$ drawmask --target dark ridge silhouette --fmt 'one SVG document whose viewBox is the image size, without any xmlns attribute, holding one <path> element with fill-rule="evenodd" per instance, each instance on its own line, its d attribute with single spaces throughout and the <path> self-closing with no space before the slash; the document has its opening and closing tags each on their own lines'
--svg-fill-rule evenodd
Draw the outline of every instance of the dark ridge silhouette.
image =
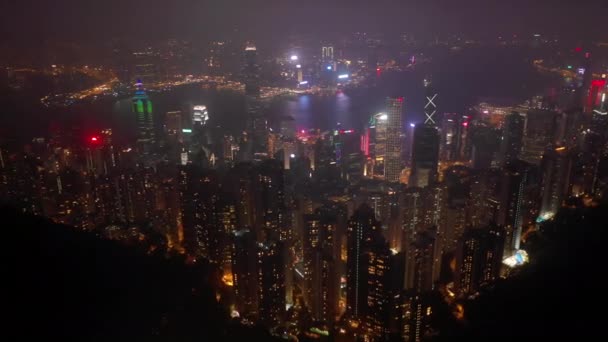
<svg viewBox="0 0 608 342">
<path fill-rule="evenodd" d="M 2 304 L 4 315 L 1 325 L 3 336 L 16 336 L 20 340 L 43 340 L 118 341 L 128 339 L 139 341 L 242 341 L 245 337 L 263 341 L 271 339 L 268 334 L 259 329 L 245 327 L 228 319 L 227 313 L 221 310 L 209 285 L 210 270 L 206 265 L 189 266 L 178 258 L 166 258 L 160 255 L 147 255 L 136 248 L 101 239 L 91 233 L 77 231 L 73 228 L 55 224 L 43 218 L 28 216 L 3 207 L 0 214 L 3 230 L 2 265 Z"/>
<path fill-rule="evenodd" d="M 606 256 L 608 221 L 608 207 L 605 203 L 598 207 L 591 208 L 564 209 L 552 221 L 545 224 L 539 232 L 529 239 L 527 244 L 531 254 L 531 263 L 509 278 L 499 282 L 485 291 L 476 299 L 465 304 L 465 322 L 451 322 L 443 331 L 438 340 L 478 340 L 490 341 L 512 339 L 526 340 L 567 339 L 575 340 L 603 335 L 604 320 L 607 303 L 605 292 Z"/>
</svg>

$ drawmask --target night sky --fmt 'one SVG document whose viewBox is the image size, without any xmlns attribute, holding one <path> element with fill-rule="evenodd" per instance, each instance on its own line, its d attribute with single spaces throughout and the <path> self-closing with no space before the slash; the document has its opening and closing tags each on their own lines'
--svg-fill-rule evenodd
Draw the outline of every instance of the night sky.
<svg viewBox="0 0 608 342">
<path fill-rule="evenodd" d="M 548 34 L 556 33 L 575 36 L 591 34 L 600 39 L 608 33 L 600 30 L 602 22 L 606 18 L 608 0 L 429 0 L 425 1 L 397 0 L 113 0 L 4 0 L 0 6 L 0 28 L 5 41 L 21 43 L 41 39 L 89 40 L 122 37 L 150 38 L 183 37 L 194 39 L 211 38 L 227 34 L 240 34 L 260 40 L 271 39 L 278 33 L 336 33 L 363 30 L 386 32 L 408 31 L 421 35 L 460 32 L 481 36 L 498 34 L 542 32 Z"/>
</svg>

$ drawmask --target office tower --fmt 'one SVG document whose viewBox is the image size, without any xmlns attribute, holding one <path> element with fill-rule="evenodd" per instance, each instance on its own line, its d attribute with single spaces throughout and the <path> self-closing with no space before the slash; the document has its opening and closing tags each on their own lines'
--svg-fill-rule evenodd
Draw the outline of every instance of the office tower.
<svg viewBox="0 0 608 342">
<path fill-rule="evenodd" d="M 151 153 L 155 142 L 155 134 L 154 117 L 152 103 L 144 90 L 142 82 L 138 81 L 136 84 L 137 89 L 135 95 L 132 99 L 132 111 L 136 114 L 137 128 L 137 144 L 139 149 L 145 154 Z"/>
<path fill-rule="evenodd" d="M 606 78 L 601 78 L 592 80 L 588 92 L 588 96 L 586 100 L 585 107 L 585 112 L 591 113 L 597 111 L 601 112 L 601 108 L 604 104 L 606 100 L 606 86 L 607 82 Z"/>
<path fill-rule="evenodd" d="M 336 155 L 332 145 L 329 141 L 329 139 L 318 139 L 314 146 L 314 156 L 315 164 L 313 175 L 314 182 L 318 184 L 318 187 L 326 189 L 335 187 L 343 184 L 343 180 L 341 176 L 340 168 L 336 160 Z"/>
<path fill-rule="evenodd" d="M 266 242 L 258 244 L 258 264 L 257 268 L 258 274 L 259 317 L 262 324 L 268 327 L 274 327 L 281 323 L 284 318 L 286 297 L 285 288 L 285 247 L 283 243 L 270 240 Z"/>
<path fill-rule="evenodd" d="M 513 164 L 518 158 L 523 145 L 524 125 L 525 118 L 516 112 L 513 112 L 506 116 L 503 130 L 501 150 L 501 160 L 503 165 Z"/>
<path fill-rule="evenodd" d="M 254 44 L 248 43 L 244 51 L 244 58 L 243 77 L 245 85 L 245 91 L 246 95 L 255 96 L 259 96 L 260 92 L 260 70 L 257 59 L 257 49 Z"/>
<path fill-rule="evenodd" d="M 322 54 L 321 56 L 323 61 L 333 61 L 334 57 L 334 47 L 332 46 L 323 46 L 322 49 Z"/>
<path fill-rule="evenodd" d="M 165 124 L 164 126 L 166 135 L 173 139 L 177 139 L 181 135 L 182 131 L 182 116 L 181 111 L 171 111 L 166 113 L 165 118 Z"/>
<path fill-rule="evenodd" d="M 197 127 L 201 127 L 206 125 L 209 118 L 207 107 L 203 105 L 195 105 L 192 110 L 192 126 L 195 130 Z"/>
<path fill-rule="evenodd" d="M 503 229 L 495 225 L 491 225 L 483 228 L 469 228 L 460 239 L 457 253 L 456 270 L 456 287 L 460 294 L 465 296 L 473 294 L 479 290 L 481 286 L 491 283 L 499 276 L 503 253 L 504 243 L 504 234 Z"/>
<path fill-rule="evenodd" d="M 462 145 L 461 132 L 461 115 L 454 113 L 444 113 L 441 122 L 441 126 L 440 130 L 441 138 L 440 159 L 443 160 L 452 161 L 457 160 L 460 156 L 460 150 Z"/>
<path fill-rule="evenodd" d="M 363 203 L 354 213 L 348 222 L 347 235 L 347 287 L 346 291 L 347 295 L 346 310 L 347 314 L 356 319 L 364 319 L 368 311 L 367 297 L 368 293 L 368 251 L 372 244 L 381 238 L 380 231 L 381 227 L 380 223 L 375 219 L 375 215 L 372 209 Z"/>
<path fill-rule="evenodd" d="M 412 168 L 409 185 L 419 187 L 425 187 L 434 184 L 437 180 L 439 149 L 439 133 L 435 126 L 427 124 L 417 125 L 414 129 L 414 136 L 412 156 Z"/>
<path fill-rule="evenodd" d="M 490 168 L 497 152 L 499 151 L 500 145 L 500 132 L 496 129 L 484 126 L 477 126 L 473 128 L 471 134 L 472 150 L 471 154 L 472 168 L 478 170 L 486 170 Z"/>
<path fill-rule="evenodd" d="M 210 45 L 208 58 L 207 61 L 207 66 L 209 70 L 213 74 L 218 74 L 222 72 L 225 68 L 226 57 L 225 53 L 226 43 L 223 41 L 213 41 Z"/>
<path fill-rule="evenodd" d="M 359 181 L 363 174 L 363 170 L 364 158 L 361 150 L 360 137 L 355 131 L 350 129 L 348 130 L 339 130 L 337 135 L 334 138 L 334 143 L 336 155 L 336 160 L 340 165 L 342 173 L 342 178 L 351 183 L 355 183 Z"/>
<path fill-rule="evenodd" d="M 251 154 L 267 154 L 268 132 L 268 125 L 266 116 L 262 112 L 262 105 L 260 101 L 260 68 L 258 64 L 257 48 L 253 44 L 249 43 L 246 47 L 244 53 L 244 66 L 242 72 L 245 85 L 245 101 L 246 111 L 248 118 L 248 133 L 251 139 L 252 149 Z M 253 158 L 253 156 L 248 156 L 248 158 Z"/>
<path fill-rule="evenodd" d="M 541 192 L 542 197 L 540 211 L 540 217 L 544 219 L 549 218 L 556 214 L 569 193 L 570 185 L 570 175 L 572 162 L 570 152 L 567 148 L 563 147 L 552 148 L 548 149 L 543 156 L 541 164 L 541 173 L 542 177 Z"/>
<path fill-rule="evenodd" d="M 149 47 L 144 50 L 133 52 L 133 62 L 134 62 L 132 75 L 137 82 L 144 82 L 147 84 L 152 84 L 160 81 L 160 76 L 159 67 L 160 57 L 158 53 Z"/>
<path fill-rule="evenodd" d="M 373 160 L 373 176 L 383 179 L 385 175 L 385 167 L 387 136 L 388 118 L 388 114 L 384 113 L 379 113 L 372 116 L 370 120 L 369 131 L 369 153 Z"/>
<path fill-rule="evenodd" d="M 401 140 L 403 105 L 403 97 L 390 97 L 386 99 L 386 113 L 387 117 L 386 128 L 386 156 L 384 166 L 385 164 L 385 180 L 389 182 L 399 182 L 402 168 L 402 144 Z"/>
<path fill-rule="evenodd" d="M 258 274 L 257 269 L 258 265 L 257 252 L 257 245 L 255 239 L 255 235 L 250 231 L 246 229 L 242 229 L 233 232 L 232 237 L 233 246 L 232 251 L 232 266 L 233 284 L 236 300 L 236 309 L 241 315 L 245 315 L 257 312 L 258 306 Z"/>
<path fill-rule="evenodd" d="M 424 108 L 425 118 L 424 125 L 431 125 L 436 126 L 436 116 L 438 109 L 438 94 L 434 88 L 433 88 L 431 79 L 432 78 L 428 77 L 424 79 L 425 95 L 425 100 L 426 100 Z"/>
<path fill-rule="evenodd" d="M 579 114 L 578 112 L 568 111 L 561 113 L 545 110 L 531 110 L 526 113 L 525 120 L 525 129 L 520 159 L 535 165 L 540 165 L 543 154 L 547 146 L 553 143 L 562 144 L 570 144 L 578 134 L 576 121 Z"/>
</svg>

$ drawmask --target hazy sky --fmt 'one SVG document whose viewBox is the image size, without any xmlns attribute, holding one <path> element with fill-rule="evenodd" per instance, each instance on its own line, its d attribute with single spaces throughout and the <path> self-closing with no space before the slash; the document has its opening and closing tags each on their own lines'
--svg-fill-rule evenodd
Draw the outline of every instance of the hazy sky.
<svg viewBox="0 0 608 342">
<path fill-rule="evenodd" d="M 492 33 L 557 32 L 561 33 L 606 35 L 605 24 L 608 8 L 608 0 L 370 0 L 3 0 L 0 6 L 0 34 L 11 41 L 30 40 L 35 37 L 85 40 L 110 38 L 116 36 L 205 38 L 237 29 L 245 35 L 254 35 L 255 39 L 279 33 L 309 32 L 313 33 L 334 32 L 346 32 L 354 30 L 400 31 L 405 30 L 421 33 L 463 32 L 477 34 Z"/>
</svg>

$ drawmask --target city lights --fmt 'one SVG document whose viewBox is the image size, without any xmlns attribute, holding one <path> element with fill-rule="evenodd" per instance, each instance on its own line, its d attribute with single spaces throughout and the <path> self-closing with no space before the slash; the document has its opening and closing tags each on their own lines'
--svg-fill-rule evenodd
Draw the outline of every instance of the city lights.
<svg viewBox="0 0 608 342">
<path fill-rule="evenodd" d="M 271 7 L 229 6 L 218 12 L 216 6 L 198 7 L 157 0 L 137 9 L 107 1 L 108 11 L 88 11 L 54 2 L 53 20 L 40 21 L 30 10 L 6 11 L 10 15 L 30 16 L 41 39 L 31 39 L 32 27 L 15 25 L 2 47 L 0 90 L 7 103 L 0 142 L 0 209 L 8 208 L 6 232 L 5 247 L 26 272 L 39 269 L 34 280 L 9 273 L 6 280 L 24 282 L 24 291 L 3 291 L 44 314 L 23 324 L 44 335 L 67 329 L 85 341 L 90 336 L 124 336 L 133 340 L 200 340 L 371 341 L 479 340 L 525 339 L 541 331 L 585 339 L 597 329 L 585 302 L 602 312 L 604 231 L 608 189 L 608 43 L 594 30 L 601 16 L 579 1 L 568 7 L 530 4 L 447 7 L 421 4 L 415 13 L 398 3 L 393 8 L 370 3 L 326 9 L 305 1 Z M 83 17 L 90 22 L 83 38 L 68 29 L 82 26 Z M 7 306 L 6 319 L 21 318 L 19 312 Z M 108 13 L 130 14 L 131 24 Z M 476 19 L 497 17 L 495 11 L 504 15 L 500 22 Z M 374 17 L 373 25 L 358 22 Z M 527 18 L 513 24 L 511 17 Z"/>
</svg>

